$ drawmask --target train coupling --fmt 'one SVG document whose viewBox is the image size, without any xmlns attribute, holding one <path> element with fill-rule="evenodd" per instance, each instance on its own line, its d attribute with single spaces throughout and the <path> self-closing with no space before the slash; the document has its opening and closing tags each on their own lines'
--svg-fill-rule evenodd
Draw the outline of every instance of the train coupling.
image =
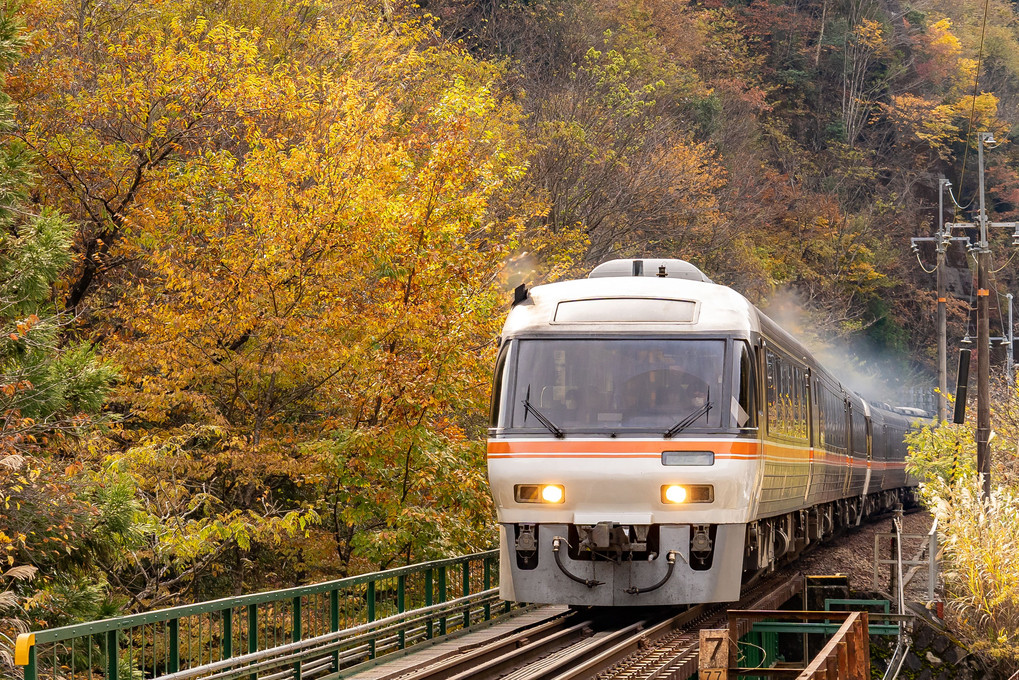
<svg viewBox="0 0 1019 680">
<path fill-rule="evenodd" d="M 576 527 L 579 540 L 579 547 L 582 552 L 597 553 L 603 556 L 613 555 L 612 559 L 617 562 L 621 562 L 625 553 L 648 553 L 648 545 L 649 525 L 622 525 L 612 522 L 601 522 L 594 525 L 582 525 Z"/>
</svg>

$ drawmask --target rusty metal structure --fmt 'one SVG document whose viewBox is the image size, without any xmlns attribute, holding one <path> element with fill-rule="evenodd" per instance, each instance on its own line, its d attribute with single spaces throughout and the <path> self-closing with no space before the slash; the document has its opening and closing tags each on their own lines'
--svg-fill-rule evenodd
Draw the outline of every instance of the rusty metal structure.
<svg viewBox="0 0 1019 680">
<path fill-rule="evenodd" d="M 699 671 L 701 680 L 734 680 L 738 678 L 794 678 L 798 680 L 865 680 L 870 678 L 870 658 L 868 612 L 862 611 L 849 612 L 773 611 L 734 611 L 729 612 L 727 629 L 701 629 Z M 747 644 L 745 637 L 756 629 L 769 628 L 776 630 L 775 624 L 788 633 L 799 631 L 805 634 L 827 633 L 833 635 L 805 667 L 783 663 L 767 667 L 741 667 L 741 645 Z"/>
</svg>

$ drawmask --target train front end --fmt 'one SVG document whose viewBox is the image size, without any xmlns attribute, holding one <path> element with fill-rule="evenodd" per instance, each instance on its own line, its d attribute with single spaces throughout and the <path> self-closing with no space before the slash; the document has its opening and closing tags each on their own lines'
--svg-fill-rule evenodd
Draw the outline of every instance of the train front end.
<svg viewBox="0 0 1019 680">
<path fill-rule="evenodd" d="M 754 366 L 750 349 L 754 319 L 751 306 L 730 289 L 714 285 L 684 262 L 643 260 L 664 276 L 640 276 L 609 276 L 537 287 L 513 309 L 504 330 L 496 372 L 488 456 L 489 478 L 498 513 L 501 553 L 500 595 L 506 600 L 596 606 L 646 606 L 738 600 L 743 567 L 746 526 L 753 512 L 760 475 Z"/>
</svg>

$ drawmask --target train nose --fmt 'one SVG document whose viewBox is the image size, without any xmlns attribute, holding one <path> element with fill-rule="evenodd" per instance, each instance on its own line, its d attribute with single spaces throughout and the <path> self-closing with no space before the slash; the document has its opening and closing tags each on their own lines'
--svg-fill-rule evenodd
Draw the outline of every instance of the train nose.
<svg viewBox="0 0 1019 680">
<path fill-rule="evenodd" d="M 591 525 L 551 524 L 526 526 L 526 531 L 501 525 L 504 538 L 501 589 L 503 597 L 520 601 L 605 606 L 643 606 L 712 601 L 726 601 L 738 597 L 740 570 L 731 568 L 732 564 L 742 564 L 744 525 L 697 526 L 685 525 L 633 525 L 602 521 Z"/>
</svg>

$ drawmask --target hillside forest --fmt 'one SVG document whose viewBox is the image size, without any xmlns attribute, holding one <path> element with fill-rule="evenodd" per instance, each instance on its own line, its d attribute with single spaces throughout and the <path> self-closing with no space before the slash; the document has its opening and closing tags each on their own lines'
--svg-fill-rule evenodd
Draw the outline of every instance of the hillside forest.
<svg viewBox="0 0 1019 680">
<path fill-rule="evenodd" d="M 0 5 L 0 577 L 0 676 L 11 670 L 10 643 L 17 631 L 347 575 L 491 547 L 495 537 L 484 468 L 489 378 L 497 335 L 514 287 L 583 275 L 596 263 L 614 257 L 663 256 L 690 259 L 716 281 L 734 287 L 864 378 L 885 377 L 879 389 L 932 388 L 936 324 L 932 250 L 911 253 L 909 237 L 932 235 L 938 223 L 938 178 L 949 178 L 961 210 L 946 199 L 945 219 L 970 219 L 977 185 L 976 133 L 993 131 L 997 144 L 985 154 L 991 216 L 1006 221 L 1019 215 L 1019 150 L 1010 143 L 1019 118 L 1019 35 L 1014 4 L 1003 0 L 486 0 L 107 0 L 11 0 Z M 956 284 L 948 306 L 952 345 L 973 327 L 967 254 L 952 250 Z M 995 233 L 994 336 L 1010 284 L 1011 233 Z"/>
</svg>

